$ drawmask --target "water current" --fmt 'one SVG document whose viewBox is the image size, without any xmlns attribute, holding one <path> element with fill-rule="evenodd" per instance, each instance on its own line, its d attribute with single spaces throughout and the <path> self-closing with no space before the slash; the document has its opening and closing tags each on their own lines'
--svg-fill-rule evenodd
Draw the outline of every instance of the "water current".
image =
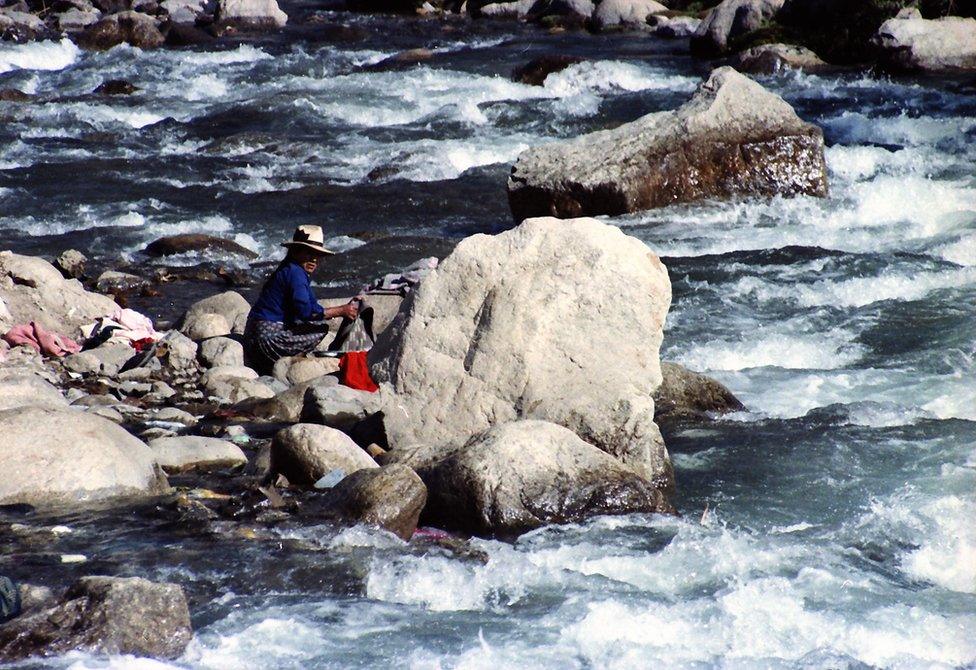
<svg viewBox="0 0 976 670">
<path fill-rule="evenodd" d="M 787 73 L 759 79 L 825 131 L 830 197 L 715 202 L 678 206 L 610 219 L 665 258 L 675 292 L 661 356 L 714 376 L 735 391 L 748 410 L 712 422 L 678 427 L 667 436 L 677 473 L 680 517 L 630 516 L 539 530 L 511 543 L 474 539 L 488 563 L 418 549 L 377 531 L 295 527 L 268 539 L 218 542 L 177 533 L 149 533 L 138 514 L 78 514 L 55 521 L 70 528 L 63 549 L 87 555 L 89 562 L 59 571 L 132 573 L 182 583 L 190 594 L 196 635 L 185 655 L 174 663 L 77 655 L 17 667 L 100 668 L 611 668 L 974 667 L 976 659 L 976 86 L 960 79 L 881 78 L 854 71 L 818 76 Z M 49 256 L 70 246 L 109 261 L 141 261 L 138 250 L 155 237 L 180 231 L 230 235 L 269 261 L 277 245 L 297 223 L 323 223 L 341 250 L 319 289 L 340 291 L 426 254 L 442 255 L 462 236 L 512 227 L 503 185 L 512 161 L 526 146 L 624 122 L 683 102 L 710 67 L 685 55 L 684 45 L 640 35 L 550 35 L 509 24 L 471 24 L 343 17 L 350 29 L 325 33 L 311 24 L 274 36 L 208 50 L 79 52 L 69 41 L 0 46 L 0 84 L 39 96 L 32 104 L 0 103 L 0 247 Z M 510 82 L 511 68 L 548 51 L 586 58 L 535 87 Z M 403 48 L 433 47 L 433 59 L 384 72 L 369 67 Z M 142 89 L 130 97 L 92 97 L 99 82 L 127 78 Z"/>
</svg>

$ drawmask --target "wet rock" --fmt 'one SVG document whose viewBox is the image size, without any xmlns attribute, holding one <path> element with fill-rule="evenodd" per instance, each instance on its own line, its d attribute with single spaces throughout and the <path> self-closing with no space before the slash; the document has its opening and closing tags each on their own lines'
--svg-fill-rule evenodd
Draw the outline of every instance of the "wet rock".
<svg viewBox="0 0 976 670">
<path fill-rule="evenodd" d="M 347 521 L 356 524 L 376 525 L 397 535 L 404 540 L 409 540 L 416 529 L 418 520 L 427 500 L 427 489 L 420 477 L 408 467 L 400 464 L 394 464 L 377 468 L 363 469 L 355 472 L 342 479 L 330 492 L 327 499 L 330 507 Z"/>
<path fill-rule="evenodd" d="M 0 312 L 0 331 L 4 332 L 15 323 L 39 322 L 44 328 L 75 338 L 80 335 L 78 327 L 113 312 L 116 306 L 115 302 L 108 297 L 86 291 L 77 280 L 66 280 L 56 268 L 42 259 L 5 252 L 0 252 L 0 299 L 6 307 L 6 314 Z"/>
<path fill-rule="evenodd" d="M 699 199 L 803 194 L 825 196 L 828 191 L 823 136 L 821 129 L 800 119 L 788 103 L 728 66 L 714 70 L 689 101 L 676 110 L 649 114 L 631 123 L 568 140 L 531 148 L 521 154 L 513 167 L 508 183 L 509 201 L 515 220 L 544 215 L 567 217 L 604 214 L 615 215 Z"/>
<path fill-rule="evenodd" d="M 0 33 L 20 41 L 32 40 L 43 36 L 47 31 L 47 27 L 39 17 L 31 13 L 10 7 L 0 8 Z"/>
<path fill-rule="evenodd" d="M 60 31 L 68 33 L 80 32 L 99 21 L 102 16 L 101 12 L 92 8 L 86 9 L 72 8 L 62 13 L 57 15 L 57 24 Z"/>
<path fill-rule="evenodd" d="M 67 401 L 58 389 L 40 376 L 17 372 L 5 373 L 0 367 L 0 410 L 7 410 L 27 406 L 63 407 L 67 405 Z"/>
<path fill-rule="evenodd" d="M 119 371 L 136 353 L 128 344 L 120 344 L 108 343 L 98 347 L 62 358 L 62 365 L 68 370 L 82 374 L 100 375 L 111 377 L 117 375 Z"/>
<path fill-rule="evenodd" d="M 210 368 L 222 366 L 240 367 L 244 366 L 244 353 L 243 346 L 235 340 L 225 337 L 216 337 L 203 341 L 199 346 L 199 356 L 203 363 Z"/>
<path fill-rule="evenodd" d="M 84 276 L 85 266 L 88 260 L 86 256 L 77 250 L 70 249 L 61 253 L 57 258 L 55 262 L 55 266 L 62 274 L 66 279 L 79 279 Z"/>
<path fill-rule="evenodd" d="M 701 24 L 701 20 L 693 17 L 681 16 L 671 17 L 655 16 L 653 34 L 658 37 L 666 39 L 681 39 L 691 37 L 699 28 Z"/>
<path fill-rule="evenodd" d="M 649 16 L 663 12 L 667 12 L 668 8 L 655 0 L 601 0 L 593 14 L 593 22 L 596 28 L 603 29 L 617 27 L 640 28 L 648 28 L 647 21 Z"/>
<path fill-rule="evenodd" d="M 568 429 L 544 421 L 518 421 L 496 427 L 452 452 L 434 465 L 418 471 L 428 489 L 429 497 L 424 515 L 425 523 L 486 535 L 512 536 L 546 524 L 576 522 L 594 515 L 673 511 L 660 490 L 634 470 L 583 441 Z"/>
<path fill-rule="evenodd" d="M 783 5 L 784 0 L 724 0 L 711 10 L 691 39 L 691 46 L 693 53 L 710 56 L 727 52 L 730 41 L 747 33 L 756 30 L 776 15 Z"/>
<path fill-rule="evenodd" d="M 216 19 L 222 26 L 232 26 L 239 29 L 255 30 L 266 29 L 275 29 L 284 27 L 288 18 L 287 14 L 281 10 L 276 0 L 218 0 Z"/>
<path fill-rule="evenodd" d="M 75 583 L 56 606 L 17 618 L 0 627 L 0 659 L 15 660 L 37 655 L 48 656 L 60 655 L 74 649 L 107 654 L 129 654 L 169 659 L 179 657 L 190 641 L 192 632 L 186 599 L 181 588 L 172 584 L 154 583 L 144 579 L 91 576 L 82 578 Z"/>
<path fill-rule="evenodd" d="M 301 384 L 327 375 L 331 375 L 339 371 L 338 359 L 330 357 L 312 357 L 303 355 L 292 357 L 284 357 L 275 362 L 272 373 L 275 378 L 290 385 Z"/>
<path fill-rule="evenodd" d="M 23 103 L 30 102 L 34 97 L 18 89 L 10 88 L 5 88 L 0 90 L 0 102 L 19 102 Z"/>
<path fill-rule="evenodd" d="M 140 290 L 148 286 L 149 282 L 145 279 L 133 274 L 117 271 L 109 270 L 100 274 L 96 282 L 96 287 L 99 292 L 108 294 L 111 293 L 126 293 Z"/>
<path fill-rule="evenodd" d="M 301 421 L 307 423 L 317 423 L 347 431 L 370 415 L 380 410 L 380 402 L 377 394 L 350 388 L 346 386 L 330 383 L 311 383 L 304 396 L 304 404 L 301 414 Z"/>
<path fill-rule="evenodd" d="M 738 71 L 761 74 L 772 74 L 785 70 L 796 70 L 806 72 L 816 72 L 829 66 L 813 52 L 805 47 L 783 44 L 766 44 L 748 49 L 738 54 L 735 59 L 735 66 Z"/>
<path fill-rule="evenodd" d="M 368 356 L 372 375 L 379 384 L 388 444 L 394 449 L 415 443 L 452 448 L 496 425 L 520 419 L 538 419 L 560 424 L 668 488 L 671 484 L 670 461 L 653 417 L 652 392 L 661 382 L 658 353 L 671 294 L 666 268 L 646 245 L 615 227 L 593 220 L 530 219 L 513 230 L 494 236 L 480 235 L 467 238 L 410 295 L 391 326 L 379 338 Z"/>
<path fill-rule="evenodd" d="M 519 83 L 538 86 L 542 86 L 549 74 L 560 71 L 572 65 L 583 62 L 582 58 L 565 55 L 547 55 L 535 59 L 516 69 L 512 73 L 512 80 Z"/>
<path fill-rule="evenodd" d="M 243 466 L 247 464 L 247 458 L 238 446 L 226 440 L 195 436 L 184 436 L 155 439 L 150 441 L 148 446 L 154 453 L 157 462 L 167 474 L 179 473 L 191 470 L 202 471 L 216 470 Z"/>
<path fill-rule="evenodd" d="M 188 23 L 173 23 L 168 26 L 165 33 L 166 45 L 173 47 L 192 46 L 206 44 L 213 42 L 216 38 L 212 35 Z"/>
<path fill-rule="evenodd" d="M 347 475 L 359 470 L 379 467 L 355 442 L 342 432 L 325 426 L 301 423 L 279 431 L 273 439 L 271 450 L 271 468 L 273 472 L 284 475 L 292 485 L 310 486 L 333 470 L 340 469 Z"/>
<path fill-rule="evenodd" d="M 164 42 L 164 38 L 157 26 L 156 20 L 148 15 L 133 11 L 121 11 L 106 17 L 84 30 L 77 38 L 79 46 L 92 50 L 107 50 L 119 44 L 126 43 L 142 49 L 152 49 L 161 46 Z"/>
<path fill-rule="evenodd" d="M 897 72 L 955 72 L 976 70 L 976 18 L 967 18 L 948 16 L 932 20 L 923 19 L 917 9 L 908 9 L 883 23 L 871 41 L 879 51 L 879 59 L 882 67 Z"/>
<path fill-rule="evenodd" d="M 166 487 L 166 478 L 157 472 L 152 452 L 146 445 L 123 429 L 106 419 L 71 409 L 22 407 L 0 412 L 0 462 L 17 463 L 18 467 L 7 469 L 0 481 L 0 503 L 26 503 L 34 505 L 47 505 L 98 500 L 120 496 L 156 494 Z"/>
<path fill-rule="evenodd" d="M 144 250 L 147 255 L 156 257 L 193 252 L 216 251 L 234 254 L 249 259 L 257 258 L 257 254 L 250 250 L 231 240 L 203 234 L 181 234 L 158 239 L 149 244 Z"/>
<path fill-rule="evenodd" d="M 434 52 L 429 49 L 423 48 L 416 48 L 403 51 L 397 53 L 376 63 L 364 67 L 363 71 L 386 71 L 404 69 L 428 61 L 433 58 Z"/>
<path fill-rule="evenodd" d="M 127 80 L 121 79 L 112 79 L 104 82 L 93 91 L 93 94 L 102 95 L 130 95 L 139 90 L 139 88 Z"/>
<path fill-rule="evenodd" d="M 240 294 L 233 291 L 228 291 L 204 299 L 193 304 L 182 318 L 179 328 L 180 332 L 195 340 L 218 336 L 225 336 L 232 333 L 242 334 L 247 315 L 250 310 L 250 305 Z"/>
<path fill-rule="evenodd" d="M 724 414 L 745 409 L 741 402 L 723 385 L 715 380 L 674 363 L 661 362 L 663 382 L 654 393 L 655 407 L 655 418 L 658 422 L 683 417 L 705 418 L 710 414 Z"/>
</svg>

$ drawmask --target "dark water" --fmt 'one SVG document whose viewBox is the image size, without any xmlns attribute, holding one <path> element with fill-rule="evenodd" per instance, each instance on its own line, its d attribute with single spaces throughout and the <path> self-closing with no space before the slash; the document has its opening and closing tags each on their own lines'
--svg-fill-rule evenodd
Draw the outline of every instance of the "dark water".
<svg viewBox="0 0 976 670">
<path fill-rule="evenodd" d="M 186 534 L 151 509 L 14 521 L 73 529 L 51 540 L 49 563 L 38 567 L 6 554 L 0 570 L 66 581 L 75 573 L 137 574 L 183 583 L 190 595 L 198 635 L 176 667 L 642 668 L 647 667 L 965 667 L 976 663 L 976 224 L 976 98 L 968 81 L 932 79 L 887 80 L 852 72 L 825 76 L 786 75 L 762 80 L 826 132 L 831 197 L 696 204 L 611 219 L 666 258 L 675 292 L 662 355 L 718 377 L 744 401 L 749 411 L 709 424 L 679 427 L 667 437 L 679 479 L 680 518 L 625 517 L 539 531 L 511 544 L 475 541 L 490 560 L 462 559 L 365 530 L 296 523 L 243 536 Z M 208 51 L 78 53 L 67 43 L 0 47 L 0 84 L 35 92 L 43 101 L 29 105 L 0 104 L 0 246 L 49 255 L 72 245 L 109 263 L 145 263 L 137 251 L 154 238 L 179 231 L 231 235 L 270 262 L 295 224 L 322 223 L 342 252 L 320 277 L 321 291 L 338 293 L 423 255 L 442 255 L 463 236 L 512 226 L 503 187 L 511 162 L 528 145 L 613 125 L 682 103 L 710 67 L 683 54 L 683 45 L 639 35 L 546 34 L 509 24 L 422 21 L 324 15 L 352 26 L 352 31 L 296 26 L 283 35 Z M 533 88 L 508 81 L 511 68 L 550 51 L 589 58 Z M 420 46 L 436 50 L 428 62 L 391 71 L 365 68 L 402 49 Z M 51 662 L 58 667 L 172 667 L 154 662 L 75 656 Z M 127 78 L 142 89 L 129 98 L 92 98 L 88 93 L 109 78 Z M 88 561 L 64 567 L 55 559 L 75 552 Z M 296 21 L 311 8 L 288 7 Z"/>
</svg>

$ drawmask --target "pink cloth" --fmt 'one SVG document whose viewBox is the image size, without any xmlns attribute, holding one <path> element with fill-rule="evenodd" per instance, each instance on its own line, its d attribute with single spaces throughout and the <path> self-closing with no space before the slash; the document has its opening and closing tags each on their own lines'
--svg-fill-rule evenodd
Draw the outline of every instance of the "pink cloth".
<svg viewBox="0 0 976 670">
<path fill-rule="evenodd" d="M 79 352 L 82 348 L 77 343 L 68 337 L 44 330 L 40 325 L 33 321 L 28 324 L 22 324 L 16 325 L 3 335 L 3 340 L 13 346 L 25 345 L 32 347 L 35 351 L 49 356 L 58 357 Z"/>
</svg>

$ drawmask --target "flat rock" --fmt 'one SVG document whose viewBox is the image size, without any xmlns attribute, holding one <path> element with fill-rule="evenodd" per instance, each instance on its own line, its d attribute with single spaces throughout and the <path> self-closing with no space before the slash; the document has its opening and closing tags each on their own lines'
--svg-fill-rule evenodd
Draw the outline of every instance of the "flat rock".
<svg viewBox="0 0 976 670">
<path fill-rule="evenodd" d="M 546 215 L 569 218 L 584 215 L 615 215 L 701 199 L 802 194 L 825 196 L 828 189 L 822 130 L 801 120 L 787 102 L 728 66 L 714 70 L 689 101 L 674 111 L 653 113 L 619 127 L 528 149 L 518 157 L 508 181 L 509 202 L 515 220 Z"/>
<path fill-rule="evenodd" d="M 13 373 L 0 375 L 0 410 L 6 410 L 27 406 L 66 407 L 68 403 L 66 399 L 55 386 L 38 375 Z"/>
<path fill-rule="evenodd" d="M 409 540 L 417 527 L 418 520 L 427 500 L 427 489 L 420 477 L 406 465 L 392 464 L 377 468 L 361 469 L 345 477 L 328 494 L 329 506 L 347 522 L 379 526 L 397 535 L 404 540 Z"/>
<path fill-rule="evenodd" d="M 493 426 L 521 419 L 541 419 L 565 426 L 590 443 L 625 462 L 666 488 L 672 486 L 670 461 L 654 419 L 653 391 L 661 380 L 658 354 L 671 295 L 667 269 L 644 243 L 594 219 L 562 220 L 529 219 L 514 229 L 494 236 L 476 235 L 465 239 L 408 297 L 400 312 L 369 353 L 371 375 L 379 383 L 387 442 L 394 449 L 413 444 L 427 444 L 444 449 L 460 445 Z"/>
<path fill-rule="evenodd" d="M 92 501 L 122 496 L 157 494 L 167 487 L 166 479 L 156 471 L 154 454 L 144 443 L 107 419 L 71 409 L 21 407 L 0 412 L 0 462 L 17 463 L 18 467 L 7 469 L 0 481 L 0 504 L 23 503 L 41 506 Z"/>
<path fill-rule="evenodd" d="M 196 436 L 182 436 L 155 439 L 149 442 L 149 447 L 154 453 L 157 462 L 167 474 L 184 472 L 190 470 L 214 470 L 244 466 L 247 462 L 247 458 L 240 448 L 231 442 L 221 439 Z"/>
<path fill-rule="evenodd" d="M 292 485 L 311 486 L 332 470 L 340 469 L 347 475 L 362 469 L 379 467 L 374 460 L 344 433 L 325 426 L 301 423 L 279 431 L 273 438 L 271 452 L 271 468 L 273 472 L 283 474 Z"/>
<path fill-rule="evenodd" d="M 484 535 L 513 536 L 546 524 L 577 522 L 595 515 L 673 511 L 658 488 L 631 468 L 583 441 L 568 429 L 546 422 L 529 420 L 500 425 L 454 451 L 432 466 L 419 471 L 429 493 L 424 523 Z"/>
<path fill-rule="evenodd" d="M 111 655 L 128 654 L 138 656 L 172 659 L 181 655 L 192 637 L 192 632 L 187 602 L 181 588 L 174 584 L 155 583 L 138 577 L 129 578 L 90 576 L 79 579 L 55 606 L 16 618 L 0 627 L 0 659 L 11 661 L 34 656 L 54 656 L 77 650 Z"/>
</svg>

